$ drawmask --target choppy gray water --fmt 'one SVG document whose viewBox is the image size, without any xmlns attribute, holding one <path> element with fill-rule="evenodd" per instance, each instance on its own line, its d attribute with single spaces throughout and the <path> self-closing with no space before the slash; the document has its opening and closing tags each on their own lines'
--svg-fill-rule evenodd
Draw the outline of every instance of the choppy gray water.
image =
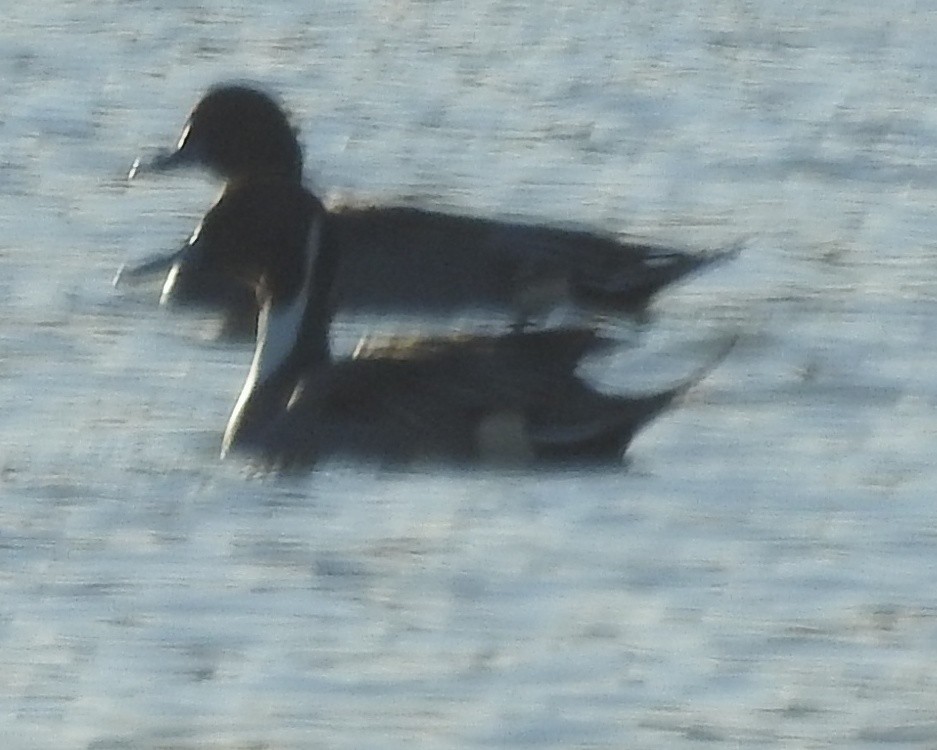
<svg viewBox="0 0 937 750">
<path fill-rule="evenodd" d="M 507 0 L 250 3 L 34 3 L 11 4 L 0 29 L 0 566 L 0 733 L 9 748 L 588 748 L 937 746 L 937 461 L 934 319 L 937 314 L 937 12 L 926 2 L 570 2 L 548 5 Z M 472 212 L 580 222 L 695 248 L 749 239 L 740 260 L 661 296 L 640 346 L 593 367 L 608 387 L 667 382 L 700 360 L 698 342 L 741 329 L 739 347 L 688 400 L 640 435 L 622 468 L 593 473 L 388 473 L 334 464 L 302 480 L 255 480 L 215 455 L 250 352 L 210 341 L 210 322 L 169 315 L 146 294 L 118 295 L 109 283 L 118 265 L 183 241 L 218 189 L 204 178 L 181 176 L 126 185 L 122 177 L 141 148 L 169 143 L 204 86 L 233 77 L 263 82 L 290 103 L 306 144 L 310 178 L 321 187 L 389 201 L 417 201 Z"/>
</svg>

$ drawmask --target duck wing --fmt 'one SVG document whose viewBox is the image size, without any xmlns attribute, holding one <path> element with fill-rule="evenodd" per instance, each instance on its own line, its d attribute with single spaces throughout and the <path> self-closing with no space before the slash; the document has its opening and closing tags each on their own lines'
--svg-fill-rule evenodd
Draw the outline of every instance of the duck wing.
<svg viewBox="0 0 937 750">
<path fill-rule="evenodd" d="M 660 289 L 683 277 L 736 255 L 739 247 L 707 253 L 692 253 L 665 246 L 623 241 L 610 235 L 581 230 L 456 215 L 413 208 L 346 207 L 331 210 L 327 230 L 327 240 L 339 244 L 341 257 L 336 280 L 336 305 L 340 308 L 370 311 L 394 309 L 431 312 L 496 308 L 514 311 L 517 320 L 524 320 L 564 301 L 594 309 L 624 312 L 640 311 Z"/>
</svg>

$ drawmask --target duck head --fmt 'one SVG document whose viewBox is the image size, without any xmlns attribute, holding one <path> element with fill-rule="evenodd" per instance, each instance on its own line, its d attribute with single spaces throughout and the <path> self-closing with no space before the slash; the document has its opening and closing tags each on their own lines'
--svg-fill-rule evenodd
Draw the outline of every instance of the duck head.
<svg viewBox="0 0 937 750">
<path fill-rule="evenodd" d="M 203 167 L 224 181 L 237 181 L 263 176 L 300 181 L 302 170 L 302 152 L 296 133 L 282 107 L 272 96 L 257 88 L 242 84 L 222 84 L 212 87 L 196 105 L 190 114 L 174 149 L 160 154 L 148 161 L 136 160 L 127 178 L 132 179 L 141 174 L 167 171 L 182 167 Z"/>
</svg>

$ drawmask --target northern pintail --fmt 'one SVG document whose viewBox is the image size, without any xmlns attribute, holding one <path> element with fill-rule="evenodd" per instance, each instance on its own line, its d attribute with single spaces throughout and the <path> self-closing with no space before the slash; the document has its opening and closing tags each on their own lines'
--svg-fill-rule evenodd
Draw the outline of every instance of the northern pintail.
<svg viewBox="0 0 937 750">
<path fill-rule="evenodd" d="M 339 310 L 378 313 L 444 314 L 478 309 L 508 312 L 519 326 L 565 302 L 592 312 L 636 313 L 643 310 L 655 293 L 670 283 L 737 254 L 739 246 L 703 253 L 691 253 L 663 246 L 626 241 L 602 232 L 459 215 L 415 207 L 346 205 L 328 209 L 322 216 L 323 239 L 339 251 L 332 300 Z M 251 86 L 226 84 L 214 87 L 194 106 L 175 148 L 145 163 L 137 159 L 130 175 L 201 165 L 225 182 L 225 189 L 260 177 L 302 182 L 302 151 L 295 132 L 281 106 L 269 95 Z M 211 261 L 187 262 L 188 256 L 168 255 L 121 272 L 124 279 L 169 272 L 162 295 L 163 302 L 203 301 L 211 289 L 209 302 L 223 306 L 236 318 L 252 319 L 255 308 L 245 314 L 243 308 L 252 303 L 235 289 L 224 291 L 224 283 L 216 277 Z"/>
<path fill-rule="evenodd" d="M 644 396 L 603 395 L 574 374 L 582 357 L 608 344 L 589 329 L 567 329 L 487 335 L 456 335 L 363 344 L 351 358 L 333 360 L 329 343 L 331 308 L 329 291 L 346 248 L 328 240 L 328 215 L 318 200 L 295 181 L 267 179 L 240 183 L 227 189 L 184 251 L 184 262 L 210 265 L 254 290 L 260 310 L 255 350 L 250 371 L 224 433 L 223 452 L 242 451 L 270 466 L 302 467 L 334 454 L 398 464 L 425 459 L 470 462 L 486 459 L 519 463 L 554 460 L 607 460 L 620 457 L 638 431 L 704 375 L 712 363 L 670 389 Z M 257 242 L 230 242 L 248 231 Z"/>
</svg>

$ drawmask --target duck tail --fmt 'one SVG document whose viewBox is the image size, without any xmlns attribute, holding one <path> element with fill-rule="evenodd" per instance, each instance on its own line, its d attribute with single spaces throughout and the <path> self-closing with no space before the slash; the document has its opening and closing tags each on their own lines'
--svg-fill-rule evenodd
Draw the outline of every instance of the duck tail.
<svg viewBox="0 0 937 750">
<path fill-rule="evenodd" d="M 718 347 L 712 357 L 693 371 L 679 382 L 663 393 L 672 394 L 671 400 L 677 399 L 702 380 L 724 360 L 734 348 L 741 334 L 733 333 L 718 343 Z"/>
<path fill-rule="evenodd" d="M 621 452 L 626 449 L 635 435 L 658 415 L 673 405 L 714 370 L 729 354 L 738 342 L 739 334 L 733 334 L 720 343 L 718 349 L 710 359 L 670 388 L 649 395 L 629 398 L 625 413 L 626 417 L 623 421 L 621 435 L 624 440 L 620 447 Z"/>
<path fill-rule="evenodd" d="M 745 240 L 741 239 L 728 246 L 701 253 L 692 253 L 649 246 L 634 246 L 646 254 L 640 269 L 630 265 L 618 273 L 612 273 L 599 278 L 580 279 L 575 285 L 574 293 L 583 304 L 616 310 L 641 310 L 657 292 L 675 282 L 733 259 L 740 254 L 745 245 Z"/>
<path fill-rule="evenodd" d="M 705 363 L 670 388 L 644 396 L 605 396 L 601 414 L 577 424 L 555 425 L 551 428 L 538 430 L 536 442 L 539 455 L 545 459 L 579 462 L 593 462 L 614 460 L 622 456 L 638 432 L 677 401 L 725 359 L 739 339 L 737 333 L 721 343 L 716 353 Z"/>
</svg>

